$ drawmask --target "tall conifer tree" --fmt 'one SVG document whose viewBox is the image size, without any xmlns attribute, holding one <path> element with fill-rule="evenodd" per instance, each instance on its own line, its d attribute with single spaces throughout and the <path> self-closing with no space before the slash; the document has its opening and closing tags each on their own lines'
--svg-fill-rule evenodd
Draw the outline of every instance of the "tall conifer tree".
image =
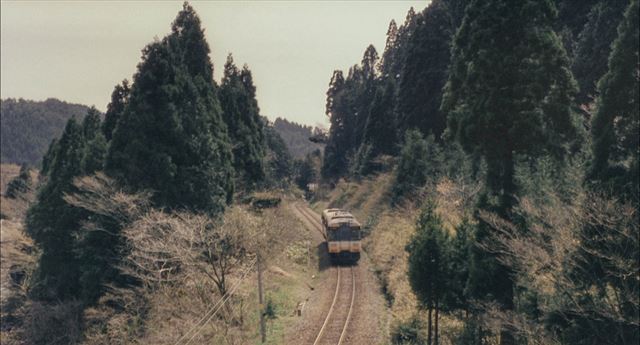
<svg viewBox="0 0 640 345">
<path fill-rule="evenodd" d="M 107 107 L 107 110 L 105 114 L 105 119 L 102 126 L 102 130 L 106 140 L 110 141 L 112 137 L 118 121 L 124 111 L 130 91 L 129 82 L 125 79 L 121 84 L 116 85 L 111 95 L 111 100 Z"/>
<path fill-rule="evenodd" d="M 482 155 L 488 163 L 487 185 L 490 191 L 500 197 L 500 207 L 506 211 L 513 205 L 515 190 L 514 175 L 515 155 L 539 156 L 545 153 L 560 157 L 565 153 L 567 145 L 578 137 L 575 119 L 570 107 L 575 87 L 565 52 L 552 26 L 556 11 L 552 1 L 515 1 L 492 0 L 488 1 L 474 1 L 468 7 L 465 18 L 455 38 L 449 79 L 446 85 L 442 108 L 448 115 L 448 127 L 451 135 L 459 141 L 467 151 Z"/>
<path fill-rule="evenodd" d="M 241 71 L 235 66 L 231 54 L 229 54 L 224 70 L 224 74 L 219 94 L 224 120 L 228 128 L 230 139 L 232 143 L 234 159 L 234 166 L 236 173 L 248 188 L 257 185 L 264 179 L 265 173 L 263 163 L 265 152 L 265 143 L 263 125 L 259 112 L 251 71 L 245 65 Z"/>
<path fill-rule="evenodd" d="M 628 0 L 603 0 L 596 4 L 591 10 L 588 15 L 588 20 L 578 37 L 578 41 L 576 47 L 575 57 L 572 68 L 575 77 L 578 83 L 579 89 L 576 100 L 579 104 L 583 104 L 591 102 L 595 100 L 597 83 L 607 70 L 607 63 L 611 50 L 612 43 L 615 39 L 617 35 L 616 29 L 620 21 L 629 2 Z"/>
<path fill-rule="evenodd" d="M 53 300 L 64 299 L 78 295 L 79 289 L 78 281 L 79 275 L 78 261 L 74 251 L 74 237 L 79 225 L 80 216 L 79 211 L 65 203 L 63 199 L 64 194 L 74 191 L 72 183 L 74 177 L 78 176 L 82 173 L 81 164 L 83 153 L 83 129 L 73 117 L 68 122 L 60 139 L 55 145 L 55 157 L 51 159 L 48 169 L 48 178 L 45 184 L 38 193 L 37 201 L 27 212 L 26 230 L 41 250 L 37 271 L 32 282 L 31 292 L 37 299 Z"/>
<path fill-rule="evenodd" d="M 435 0 L 424 11 L 416 16 L 413 32 L 406 39 L 404 58 L 399 75 L 399 80 L 397 109 L 401 133 L 413 128 L 418 129 L 425 135 L 433 133 L 438 141 L 446 126 L 445 116 L 440 109 L 440 104 L 442 100 L 442 91 L 447 78 L 447 70 L 450 60 L 450 43 L 461 19 L 460 9 L 465 7 L 458 3 L 467 3 L 462 0 Z"/>
<path fill-rule="evenodd" d="M 84 139 L 83 150 L 83 154 L 81 164 L 82 173 L 88 175 L 103 169 L 107 148 L 107 142 L 100 128 L 104 128 L 104 124 L 101 121 L 99 112 L 94 108 L 92 107 L 84 118 L 82 123 Z"/>
<path fill-rule="evenodd" d="M 515 164 L 517 156 L 535 157 L 546 154 L 562 157 L 568 144 L 578 136 L 574 115 L 571 111 L 572 98 L 575 93 L 575 83 L 569 69 L 569 62 L 561 42 L 553 30 L 556 11 L 553 1 L 474 0 L 467 8 L 463 22 L 454 39 L 450 72 L 443 99 L 442 110 L 448 114 L 448 129 L 451 135 L 459 141 L 467 152 L 481 155 L 487 163 L 487 190 L 479 205 L 509 219 L 516 201 Z M 513 283 L 509 269 L 500 263 L 494 254 L 475 246 L 472 250 L 469 287 L 473 297 L 483 299 L 494 299 L 507 309 L 513 308 Z M 489 239 L 491 226 L 480 223 L 475 240 L 481 243 Z M 505 330 L 501 337 L 503 344 L 514 344 L 513 334 Z"/>
<path fill-rule="evenodd" d="M 345 173 L 348 166 L 347 153 L 350 148 L 350 136 L 348 115 L 349 107 L 346 95 L 346 89 L 345 80 L 342 71 L 337 70 L 333 73 L 327 94 L 326 113 L 331 124 L 327 144 L 325 148 L 322 169 L 322 176 L 326 179 L 335 179 Z"/>
<path fill-rule="evenodd" d="M 618 29 L 618 37 L 614 42 L 608 64 L 608 71 L 600 81 L 598 86 L 600 94 L 597 103 L 597 111 L 592 122 L 593 159 L 591 164 L 590 173 L 591 179 L 606 185 L 612 191 L 633 199 L 638 200 L 638 190 L 639 132 L 639 111 L 640 106 L 639 95 L 639 78 L 638 74 L 639 66 L 638 58 L 639 54 L 639 29 L 638 0 L 632 0 Z"/>
<path fill-rule="evenodd" d="M 223 121 L 213 79 L 213 67 L 208 55 L 209 50 L 199 18 L 191 6 L 185 3 L 173 24 L 171 34 L 161 40 L 150 44 L 143 50 L 143 58 L 135 75 L 128 102 L 112 138 L 107 160 L 107 171 L 133 189 L 150 189 L 155 191 L 154 200 L 160 205 L 172 208 L 186 207 L 215 214 L 223 210 L 226 203 L 230 202 L 233 191 L 232 174 L 232 156 L 226 126 Z"/>
<path fill-rule="evenodd" d="M 372 145 L 372 156 L 383 154 L 391 154 L 397 151 L 396 146 L 396 121 L 394 109 L 395 101 L 395 86 L 393 80 L 389 79 L 380 82 L 381 85 L 376 86 L 376 90 L 374 98 L 368 110 L 367 122 L 365 127 L 364 142 Z"/>
</svg>

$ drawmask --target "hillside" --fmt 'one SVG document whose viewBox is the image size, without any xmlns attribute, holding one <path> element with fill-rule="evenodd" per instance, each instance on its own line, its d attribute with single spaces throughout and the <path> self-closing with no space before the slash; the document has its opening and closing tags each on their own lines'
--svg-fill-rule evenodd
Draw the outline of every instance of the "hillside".
<svg viewBox="0 0 640 345">
<path fill-rule="evenodd" d="M 79 119 L 83 118 L 89 108 L 83 105 L 64 102 L 54 98 L 50 98 L 44 101 L 35 101 L 9 98 L 1 101 L 0 121 L 1 125 L 1 163 L 27 163 L 31 165 L 38 165 L 50 142 L 61 134 L 68 119 L 74 116 Z"/>
<path fill-rule="evenodd" d="M 280 118 L 277 118 L 274 122 L 274 128 L 284 140 L 289 150 L 294 158 L 301 159 L 305 157 L 309 153 L 317 149 L 321 149 L 323 145 L 315 143 L 309 141 L 308 138 L 313 135 L 314 128 L 310 126 L 301 125 L 297 123 Z"/>
</svg>

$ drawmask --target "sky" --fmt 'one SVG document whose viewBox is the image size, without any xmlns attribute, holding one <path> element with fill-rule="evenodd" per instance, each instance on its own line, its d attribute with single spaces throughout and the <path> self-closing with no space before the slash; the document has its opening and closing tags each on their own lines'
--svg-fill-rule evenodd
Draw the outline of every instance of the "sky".
<svg viewBox="0 0 640 345">
<path fill-rule="evenodd" d="M 324 113 L 325 95 L 332 73 L 336 69 L 347 70 L 352 64 L 359 63 L 366 47 L 373 43 L 380 55 L 384 47 L 388 25 L 392 18 L 401 25 L 411 5 L 419 13 L 429 1 L 313 1 L 309 0 L 263 1 L 190 1 L 202 20 L 214 65 L 214 78 L 219 82 L 227 54 L 232 53 L 236 64 L 240 66 L 246 63 L 252 71 L 261 113 L 272 120 L 279 116 L 308 125 L 329 124 Z M 53 97 L 69 102 L 93 105 L 104 112 L 114 86 L 125 78 L 131 80 L 141 57 L 141 50 L 156 37 L 161 38 L 169 33 L 171 23 L 182 7 L 182 1 L 4 1 L 0 3 L 1 97 L 40 100 Z"/>
</svg>

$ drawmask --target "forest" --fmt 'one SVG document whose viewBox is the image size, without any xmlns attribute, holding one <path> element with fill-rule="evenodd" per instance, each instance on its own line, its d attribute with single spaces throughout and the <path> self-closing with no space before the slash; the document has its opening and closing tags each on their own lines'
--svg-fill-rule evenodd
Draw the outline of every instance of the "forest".
<svg viewBox="0 0 640 345">
<path fill-rule="evenodd" d="M 273 125 L 274 128 L 285 141 L 289 150 L 294 157 L 298 159 L 302 159 L 308 154 L 318 149 L 323 149 L 321 144 L 310 142 L 309 138 L 321 131 L 318 127 L 305 126 L 292 121 L 286 120 L 288 119 L 278 117 L 274 120 Z"/>
<path fill-rule="evenodd" d="M 146 45 L 134 76 L 115 86 L 106 112 L 51 100 L 42 103 L 2 100 L 2 162 L 26 163 L 4 192 L 3 203 L 22 198 L 29 206 L 24 212 L 24 241 L 36 253 L 26 259 L 21 299 L 3 309 L 3 322 L 19 330 L 2 337 L 16 343 L 45 344 L 54 338 L 61 343 L 173 343 L 180 322 L 165 315 L 176 312 L 157 300 L 178 302 L 194 314 L 215 295 L 222 299 L 235 289 L 231 277 L 240 281 L 261 258 L 309 256 L 309 250 L 287 245 L 283 239 L 304 243 L 286 206 L 262 209 L 255 200 L 308 200 L 315 207 L 348 205 L 362 214 L 365 249 L 383 286 L 389 312 L 388 344 L 567 344 L 637 344 L 640 340 L 640 242 L 639 235 L 640 84 L 638 0 L 433 0 L 421 13 L 410 8 L 403 23 L 389 22 L 385 47 L 365 46 L 361 61 L 329 76 L 325 111 L 331 124 L 324 143 L 311 143 L 308 138 L 322 131 L 278 118 L 273 125 L 261 114 L 251 69 L 228 55 L 220 82 L 214 81 L 210 50 L 199 16 L 187 1 L 172 23 L 169 34 Z M 258 343 L 246 329 L 243 299 L 235 300 L 216 321 L 210 332 L 217 343 Z M 406 243 L 384 231 L 409 220 Z M 416 299 L 403 318 L 391 312 L 404 303 L 401 298 Z M 272 304 L 260 305 L 255 314 L 279 315 Z M 409 291 L 396 290 L 395 281 L 407 281 Z M 42 156 L 36 180 L 27 165 L 36 166 Z M 52 141 L 57 126 L 66 121 L 60 136 Z M 20 322 L 8 321 L 6 315 L 20 315 Z M 5 121 L 14 128 L 5 136 Z"/>
<path fill-rule="evenodd" d="M 37 166 L 44 155 L 51 140 L 60 136 L 68 119 L 74 117 L 81 119 L 87 112 L 89 108 L 79 104 L 72 104 L 51 98 L 41 102 L 30 101 L 22 99 L 12 99 L 1 100 L 0 121 L 2 154 L 1 159 L 2 163 L 28 164 L 32 166 Z"/>
</svg>

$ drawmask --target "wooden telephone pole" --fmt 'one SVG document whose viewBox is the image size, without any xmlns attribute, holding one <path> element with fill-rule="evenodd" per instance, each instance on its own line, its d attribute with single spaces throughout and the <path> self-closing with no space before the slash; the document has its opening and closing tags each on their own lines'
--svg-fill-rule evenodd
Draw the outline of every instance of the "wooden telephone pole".
<svg viewBox="0 0 640 345">
<path fill-rule="evenodd" d="M 258 282 L 258 288 L 260 316 L 260 326 L 261 342 L 264 343 L 266 342 L 265 313 L 265 309 L 263 297 L 262 269 L 262 264 L 260 255 L 259 254 L 257 260 Z"/>
</svg>

